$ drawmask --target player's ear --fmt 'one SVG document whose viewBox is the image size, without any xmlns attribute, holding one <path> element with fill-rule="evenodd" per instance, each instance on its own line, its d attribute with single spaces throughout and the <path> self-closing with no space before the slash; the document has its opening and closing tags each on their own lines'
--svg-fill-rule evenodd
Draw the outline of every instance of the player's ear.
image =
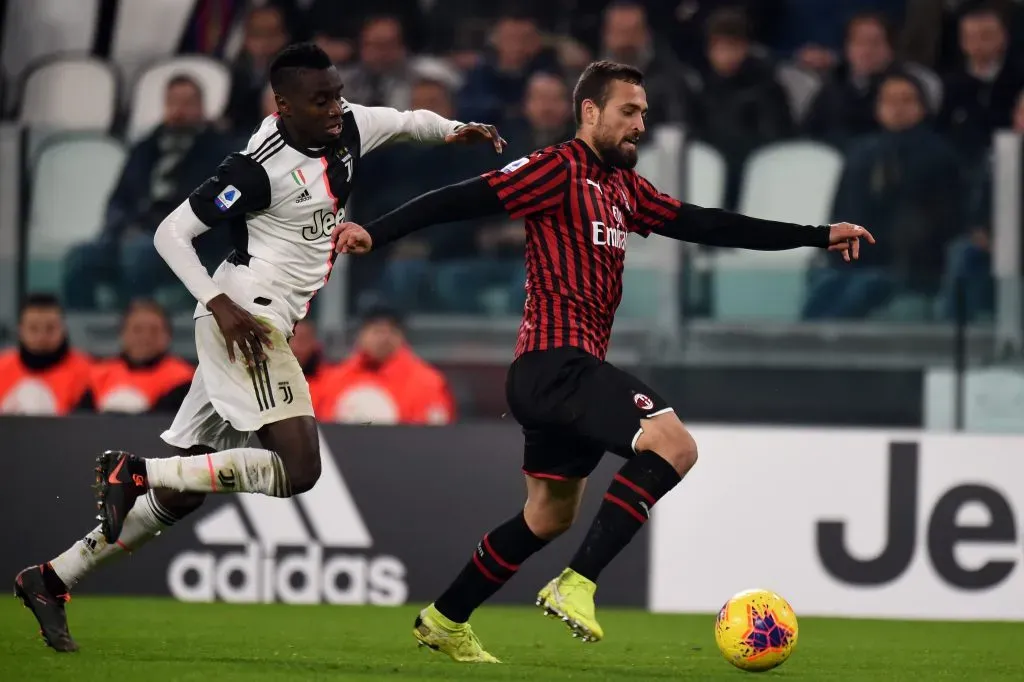
<svg viewBox="0 0 1024 682">
<path fill-rule="evenodd" d="M 600 112 L 597 103 L 589 99 L 585 99 L 582 104 L 583 116 L 583 123 L 590 125 L 595 125 L 597 121 Z"/>
<path fill-rule="evenodd" d="M 275 93 L 275 100 L 279 112 L 282 116 L 291 115 L 290 105 L 286 99 L 281 95 Z"/>
</svg>

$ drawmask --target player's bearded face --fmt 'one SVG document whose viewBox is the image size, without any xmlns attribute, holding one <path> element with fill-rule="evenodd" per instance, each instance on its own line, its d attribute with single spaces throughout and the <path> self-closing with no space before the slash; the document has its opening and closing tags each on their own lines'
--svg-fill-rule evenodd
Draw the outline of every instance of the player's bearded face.
<svg viewBox="0 0 1024 682">
<path fill-rule="evenodd" d="M 622 130 L 622 127 L 609 124 L 604 121 L 605 116 L 603 113 L 598 123 L 598 133 L 594 140 L 599 152 L 606 163 L 616 168 L 631 169 L 636 166 L 638 159 L 637 147 L 640 137 L 640 131 L 635 129 Z"/>
<path fill-rule="evenodd" d="M 638 159 L 638 143 L 645 130 L 644 116 L 647 109 L 647 104 L 644 89 L 640 86 L 620 81 L 616 81 L 610 85 L 609 97 L 598 118 L 595 137 L 595 145 L 604 160 L 613 167 L 628 169 L 634 168 Z"/>
</svg>

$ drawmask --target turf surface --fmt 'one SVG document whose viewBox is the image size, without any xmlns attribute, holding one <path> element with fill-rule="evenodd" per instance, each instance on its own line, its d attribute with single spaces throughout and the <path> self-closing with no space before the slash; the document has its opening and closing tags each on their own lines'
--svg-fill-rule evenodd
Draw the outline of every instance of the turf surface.
<svg viewBox="0 0 1024 682">
<path fill-rule="evenodd" d="M 81 597 L 69 604 L 72 632 L 82 649 L 77 654 L 56 654 L 41 644 L 33 616 L 12 598 L 0 603 L 0 676 L 4 681 L 145 682 L 181 681 L 212 682 L 254 682 L 294 680 L 569 680 L 742 680 L 746 674 L 729 666 L 714 647 L 713 616 L 673 616 L 607 609 L 600 611 L 607 640 L 587 645 L 572 639 L 560 623 L 545 618 L 535 608 L 484 608 L 473 617 L 476 630 L 487 648 L 504 661 L 503 665 L 458 665 L 442 656 L 416 647 L 410 631 L 416 608 L 185 604 L 166 600 Z M 791 659 L 780 668 L 765 674 L 770 679 L 829 681 L 1024 680 L 1024 623 L 921 623 L 808 619 L 801 620 L 799 647 Z"/>
</svg>

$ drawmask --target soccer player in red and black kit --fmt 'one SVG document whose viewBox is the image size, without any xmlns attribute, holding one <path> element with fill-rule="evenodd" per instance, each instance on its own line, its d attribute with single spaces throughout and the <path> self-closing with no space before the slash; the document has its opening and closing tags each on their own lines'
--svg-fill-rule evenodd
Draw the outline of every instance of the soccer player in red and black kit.
<svg viewBox="0 0 1024 682">
<path fill-rule="evenodd" d="M 590 529 L 567 569 L 539 592 L 537 603 L 549 614 L 559 616 L 584 641 L 599 641 L 604 634 L 595 616 L 594 597 L 598 575 L 643 526 L 657 500 L 674 488 L 697 460 L 697 444 L 671 407 L 643 381 L 605 361 L 614 314 L 622 295 L 622 276 L 628 233 L 655 234 L 700 244 L 766 250 L 817 247 L 841 252 L 846 260 L 859 257 L 860 240 L 875 241 L 864 228 L 848 224 L 813 226 L 768 221 L 685 204 L 658 191 L 634 171 L 647 106 L 642 73 L 630 66 L 596 61 L 583 72 L 573 93 L 578 130 L 576 139 L 537 151 L 498 170 L 421 196 L 366 226 L 346 222 L 334 234 L 337 252 L 362 254 L 426 226 L 505 212 L 526 223 L 526 305 L 506 388 L 509 407 L 525 433 L 524 466 L 528 497 L 523 510 L 483 536 L 469 562 L 448 589 L 418 616 L 413 633 L 420 642 L 459 661 L 496 662 L 482 647 L 468 624 L 469 615 L 513 576 L 520 565 L 574 523 L 587 477 L 607 450 L 627 459 L 611 483 Z"/>
</svg>

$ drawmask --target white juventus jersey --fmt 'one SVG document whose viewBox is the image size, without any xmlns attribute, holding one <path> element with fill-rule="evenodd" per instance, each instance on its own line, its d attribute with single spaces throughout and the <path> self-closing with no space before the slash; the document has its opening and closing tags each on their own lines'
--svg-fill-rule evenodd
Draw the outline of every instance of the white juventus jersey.
<svg viewBox="0 0 1024 682">
<path fill-rule="evenodd" d="M 230 155 L 220 166 L 216 175 L 193 192 L 188 201 L 201 222 L 212 228 L 227 226 L 232 232 L 234 251 L 212 276 L 219 289 L 250 313 L 270 319 L 288 336 L 297 321 L 305 316 L 312 298 L 328 279 L 334 259 L 330 237 L 335 226 L 345 220 L 345 207 L 360 158 L 382 144 L 398 140 L 441 141 L 461 125 L 426 111 L 401 112 L 385 107 L 369 107 L 343 102 L 342 131 L 339 141 L 316 151 L 295 145 L 277 115 L 266 118 L 250 140 L 244 152 Z M 202 302 L 196 307 L 195 318 L 209 314 Z"/>
</svg>

